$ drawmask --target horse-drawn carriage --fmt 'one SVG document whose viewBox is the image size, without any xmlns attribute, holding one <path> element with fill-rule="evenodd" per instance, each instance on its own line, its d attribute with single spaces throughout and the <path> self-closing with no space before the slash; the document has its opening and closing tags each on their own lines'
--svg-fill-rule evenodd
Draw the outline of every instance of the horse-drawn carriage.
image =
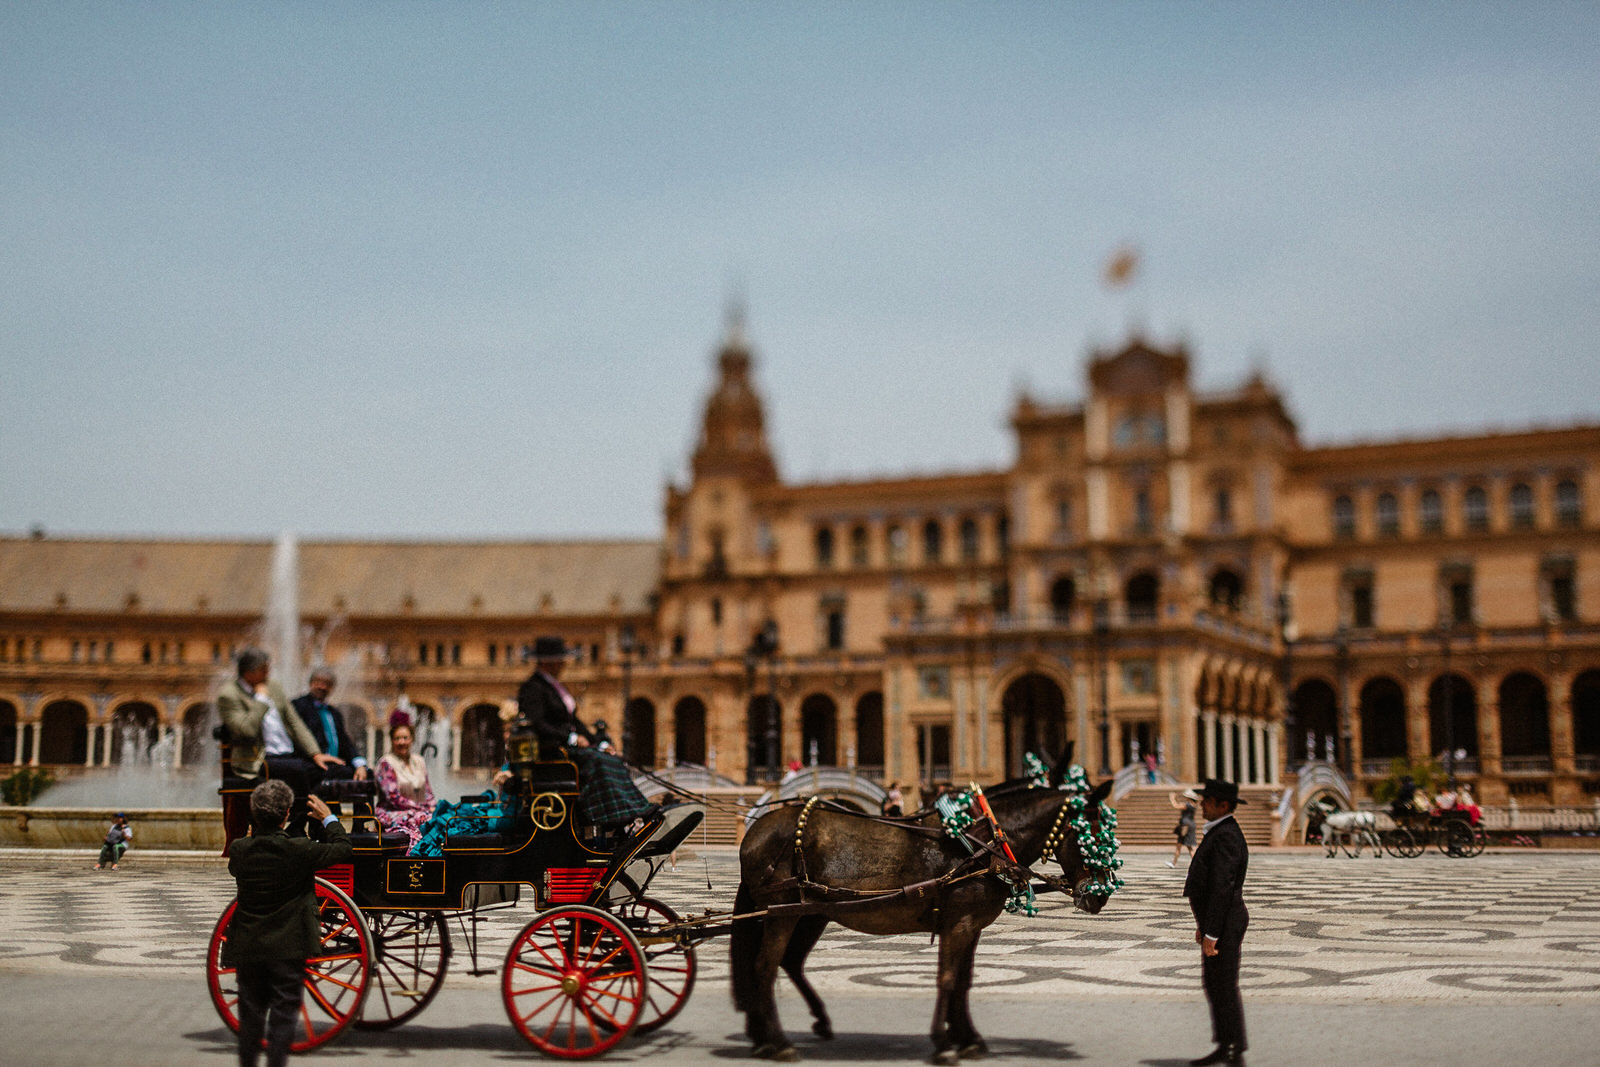
<svg viewBox="0 0 1600 1067">
<path fill-rule="evenodd" d="M 1487 834 L 1469 811 L 1457 808 L 1447 809 L 1425 809 L 1399 805 L 1389 813 L 1396 826 L 1382 834 L 1384 847 L 1397 857 L 1412 858 L 1419 856 L 1431 845 L 1450 858 L 1470 858 L 1481 854 L 1487 846 Z"/>
<path fill-rule="evenodd" d="M 930 931 L 959 952 L 941 952 L 935 1041 L 946 1062 L 981 1042 L 967 1017 L 966 994 L 978 935 L 1007 903 L 1024 900 L 1030 910 L 1034 884 L 1066 891 L 1083 911 L 1096 912 L 1118 883 L 1114 813 L 1102 803 L 1112 783 L 1092 789 L 1065 753 L 1055 769 L 994 788 L 991 802 L 977 786 L 947 812 L 881 820 L 818 800 L 780 806 L 757 822 L 748 838 L 772 844 L 765 853 L 746 848 L 736 910 L 682 918 L 647 891 L 665 858 L 699 823 L 703 808 L 656 835 L 607 836 L 581 820 L 578 768 L 561 753 L 542 759 L 532 732 L 514 728 L 508 745 L 517 810 L 508 832 L 447 838 L 441 857 L 408 855 L 409 839 L 383 831 L 366 801 L 355 801 L 352 862 L 321 871 L 316 883 L 323 952 L 308 960 L 297 1052 L 321 1046 L 350 1028 L 385 1029 L 417 1016 L 437 994 L 454 951 L 447 920 L 456 919 L 464 934 L 474 974 L 493 973 L 479 968 L 477 931 L 484 911 L 515 906 L 529 889 L 538 913 L 513 938 L 501 969 L 501 998 L 514 1029 L 541 1052 L 564 1059 L 600 1055 L 630 1035 L 658 1028 L 682 1010 L 695 982 L 697 943 L 732 933 L 736 995 L 759 1053 L 788 1059 L 771 998 L 771 980 L 780 965 L 805 996 L 822 1035 L 832 1036 L 826 1013 L 802 974 L 804 960 L 830 920 L 880 932 Z M 238 1028 L 235 973 L 221 962 L 236 901 L 218 918 L 207 954 L 208 985 L 217 1010 L 229 1027 Z M 224 778 L 224 807 L 235 808 L 252 783 Z M 865 848 L 875 880 L 853 880 L 848 867 Z M 1030 865 L 1054 857 L 1062 877 L 1037 873 Z M 947 965 L 956 973 L 956 1000 L 943 980 Z"/>
<path fill-rule="evenodd" d="M 384 831 L 366 798 L 352 800 L 352 861 L 320 871 L 316 884 L 323 952 L 308 960 L 297 1052 L 321 1046 L 351 1027 L 386 1030 L 418 1015 L 438 993 L 455 950 L 448 920 L 458 919 L 474 974 L 493 973 L 479 968 L 478 933 L 484 912 L 516 906 L 528 891 L 539 913 L 514 937 L 501 971 L 502 998 L 513 1027 L 539 1050 L 565 1059 L 597 1055 L 631 1034 L 657 1028 L 682 1009 L 696 973 L 693 943 L 658 933 L 679 918 L 670 907 L 646 894 L 650 881 L 667 856 L 697 827 L 704 811 L 692 810 L 663 826 L 661 834 L 608 835 L 581 820 L 578 768 L 563 756 L 541 760 L 532 731 L 518 730 L 509 741 L 516 812 L 506 831 L 448 837 L 441 856 L 411 856 L 408 836 Z M 230 1028 L 238 1029 L 236 984 L 221 958 L 236 901 L 218 918 L 207 953 L 208 982 L 214 1005 Z M 240 801 L 254 783 L 225 776 L 222 793 L 229 841 L 238 835 Z"/>
</svg>

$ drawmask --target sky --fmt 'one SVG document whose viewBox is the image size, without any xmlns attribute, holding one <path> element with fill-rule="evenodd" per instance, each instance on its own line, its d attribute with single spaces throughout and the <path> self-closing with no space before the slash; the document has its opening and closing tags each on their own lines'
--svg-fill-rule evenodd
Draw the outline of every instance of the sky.
<svg viewBox="0 0 1600 1067">
<path fill-rule="evenodd" d="M 1185 341 L 1200 389 L 1228 390 L 1259 368 L 1281 388 L 1308 444 L 1600 420 L 1600 6 L 1583 4 L 859 3 L 7 4 L 0 7 L 0 531 L 95 536 L 549 539 L 659 536 L 664 486 L 684 478 L 730 305 L 742 304 L 779 471 L 791 482 L 1004 468 L 1014 457 L 1007 417 L 1022 390 L 1045 402 L 1080 402 L 1087 356 L 1139 332 L 1162 344 Z M 1141 259 L 1132 285 L 1107 289 L 1104 264 L 1130 244 Z"/>
</svg>

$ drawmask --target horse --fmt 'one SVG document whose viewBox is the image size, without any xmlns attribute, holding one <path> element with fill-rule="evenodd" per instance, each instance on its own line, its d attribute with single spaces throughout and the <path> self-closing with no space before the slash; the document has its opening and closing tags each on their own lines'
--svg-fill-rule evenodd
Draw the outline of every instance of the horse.
<svg viewBox="0 0 1600 1067">
<path fill-rule="evenodd" d="M 978 938 L 1019 891 L 988 866 L 998 844 L 975 855 L 944 831 L 939 813 L 926 811 L 895 821 L 811 804 L 772 809 L 755 822 L 741 843 L 741 881 L 735 900 L 735 914 L 761 913 L 734 921 L 730 945 L 734 1005 L 746 1015 L 746 1030 L 757 1056 L 785 1062 L 799 1059 L 778 1018 L 774 986 L 780 967 L 789 975 L 816 1018 L 813 1030 L 826 1040 L 833 1032 L 824 1006 L 802 973 L 804 962 L 830 920 L 868 934 L 931 933 L 939 940 L 937 995 L 931 1030 L 937 1064 L 956 1064 L 962 1056 L 982 1056 L 988 1049 L 971 1021 L 968 999 Z M 1043 786 L 1026 779 L 1006 781 L 984 795 L 1017 864 L 1025 869 L 1053 850 L 1077 909 L 1097 914 L 1115 886 L 1113 860 L 1101 832 L 1103 804 L 1113 784 L 1110 780 L 1091 790 L 1076 767 L 1070 793 L 1061 791 L 1072 748 L 1070 743 Z M 1026 875 L 1000 861 L 998 869 L 1025 883 Z"/>
<path fill-rule="evenodd" d="M 1377 831 L 1376 815 L 1370 812 L 1342 811 L 1324 802 L 1320 806 L 1325 813 L 1322 823 L 1322 839 L 1328 857 L 1336 855 L 1341 843 L 1352 856 L 1359 854 L 1362 844 L 1370 844 L 1375 857 L 1381 857 L 1383 853 L 1381 840 Z"/>
</svg>

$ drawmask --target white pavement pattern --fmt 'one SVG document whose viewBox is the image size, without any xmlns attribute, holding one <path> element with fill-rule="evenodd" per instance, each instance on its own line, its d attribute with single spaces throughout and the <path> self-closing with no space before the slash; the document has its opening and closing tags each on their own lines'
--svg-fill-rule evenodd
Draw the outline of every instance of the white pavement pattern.
<svg viewBox="0 0 1600 1067">
<path fill-rule="evenodd" d="M 1323 858 L 1317 851 L 1259 851 L 1252 858 L 1245 899 L 1252 913 L 1242 981 L 1248 1001 L 1355 1001 L 1438 1000 L 1524 1003 L 1600 1002 L 1600 853 L 1494 852 L 1465 861 L 1430 854 L 1417 859 Z M 0 973 L 198 977 L 213 924 L 233 892 L 221 861 L 166 858 L 131 851 L 120 872 L 94 872 L 91 856 L 0 852 Z M 1183 871 L 1166 868 L 1163 853 L 1125 850 L 1127 884 L 1097 917 L 1076 913 L 1060 896 L 1043 896 L 1038 917 L 1002 916 L 980 943 L 975 996 L 1028 997 L 1103 995 L 1194 999 L 1198 984 L 1198 957 L 1182 889 Z M 813 954 L 807 971 L 823 997 L 895 996 L 932 988 L 936 952 L 924 936 L 871 937 L 833 926 Z M 661 874 L 650 891 L 686 915 L 730 908 L 738 873 L 733 852 L 710 849 Z M 496 970 L 513 935 L 534 916 L 527 905 L 490 914 L 481 931 L 480 966 Z M 713 940 L 699 947 L 697 997 L 727 996 L 726 944 Z M 470 978 L 460 928 L 454 928 L 457 952 L 447 985 L 494 983 L 494 977 Z"/>
</svg>

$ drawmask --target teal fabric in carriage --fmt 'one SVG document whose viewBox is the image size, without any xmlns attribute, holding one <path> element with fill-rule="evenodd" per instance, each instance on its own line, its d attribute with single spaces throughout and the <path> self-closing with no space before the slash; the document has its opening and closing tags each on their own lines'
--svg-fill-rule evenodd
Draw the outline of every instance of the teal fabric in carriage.
<svg viewBox="0 0 1600 1067">
<path fill-rule="evenodd" d="M 514 827 L 515 799 L 507 797 L 503 798 L 486 791 L 478 797 L 465 799 L 461 803 L 439 800 L 433 815 L 422 827 L 418 839 L 407 854 L 417 856 L 441 856 L 449 837 L 507 833 Z"/>
</svg>

